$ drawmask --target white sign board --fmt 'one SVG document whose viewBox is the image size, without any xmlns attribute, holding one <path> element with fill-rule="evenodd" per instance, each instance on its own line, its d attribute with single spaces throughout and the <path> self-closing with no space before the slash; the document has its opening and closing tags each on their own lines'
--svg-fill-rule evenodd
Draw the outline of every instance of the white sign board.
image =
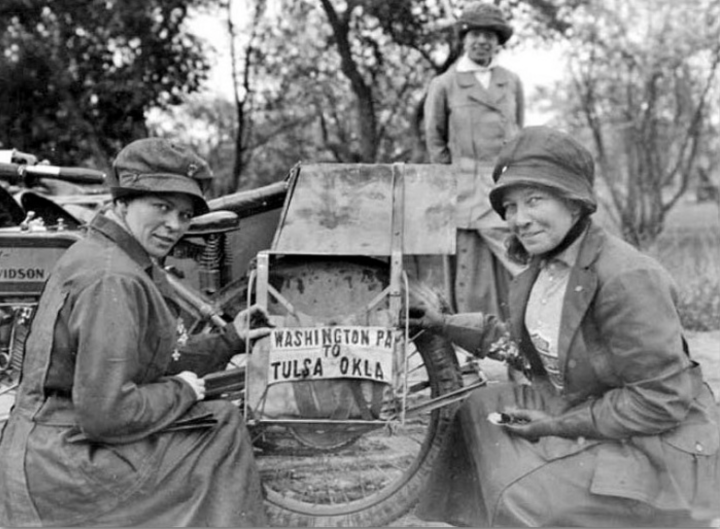
<svg viewBox="0 0 720 529">
<path fill-rule="evenodd" d="M 282 382 L 342 378 L 366 379 L 380 382 L 391 383 L 393 374 L 394 330 L 386 327 L 337 326 L 331 327 L 287 328 L 273 330 L 270 337 L 268 372 L 267 385 Z"/>
</svg>

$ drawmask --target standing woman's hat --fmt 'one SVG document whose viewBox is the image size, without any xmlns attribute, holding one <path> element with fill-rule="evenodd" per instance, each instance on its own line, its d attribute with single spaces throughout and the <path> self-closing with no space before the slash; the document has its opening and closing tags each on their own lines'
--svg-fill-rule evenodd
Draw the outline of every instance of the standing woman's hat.
<svg viewBox="0 0 720 529">
<path fill-rule="evenodd" d="M 204 191 L 209 186 L 213 173 L 207 163 L 188 148 L 160 138 L 150 138 L 134 141 L 121 150 L 113 164 L 113 169 L 107 177 L 107 183 L 114 198 L 134 196 L 150 193 L 183 193 L 190 196 L 194 202 L 194 215 L 206 214 L 209 209 L 204 197 Z"/>
<path fill-rule="evenodd" d="M 508 23 L 502 11 L 495 5 L 482 2 L 474 2 L 465 8 L 458 20 L 456 24 L 458 33 L 460 40 L 464 38 L 465 34 L 472 29 L 485 29 L 493 31 L 498 35 L 499 43 L 502 45 L 506 43 L 513 34 L 513 29 Z"/>
<path fill-rule="evenodd" d="M 525 127 L 501 150 L 493 172 L 494 186 L 489 195 L 493 209 L 504 219 L 503 196 L 509 188 L 522 185 L 540 186 L 552 190 L 566 198 L 580 202 L 589 214 L 597 210 L 597 201 L 594 191 L 594 161 L 590 152 L 568 134 L 545 126 Z"/>
</svg>

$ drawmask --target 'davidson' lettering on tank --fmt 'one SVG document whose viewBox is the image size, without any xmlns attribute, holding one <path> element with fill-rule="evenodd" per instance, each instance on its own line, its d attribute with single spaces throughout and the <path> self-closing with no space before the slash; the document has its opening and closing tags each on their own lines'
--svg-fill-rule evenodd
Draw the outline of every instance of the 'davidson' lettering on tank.
<svg viewBox="0 0 720 529">
<path fill-rule="evenodd" d="M 42 268 L 0 268 L 0 280 L 45 280 L 46 276 L 46 271 Z"/>
</svg>

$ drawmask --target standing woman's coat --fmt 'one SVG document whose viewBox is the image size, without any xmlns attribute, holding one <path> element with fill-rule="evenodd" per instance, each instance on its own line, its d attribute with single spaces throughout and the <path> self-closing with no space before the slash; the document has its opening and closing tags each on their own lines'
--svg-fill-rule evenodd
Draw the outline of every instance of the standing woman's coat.
<svg viewBox="0 0 720 529">
<path fill-rule="evenodd" d="M 492 68 L 489 87 L 485 88 L 479 82 L 472 71 L 457 71 L 457 63 L 447 71 L 431 81 L 425 103 L 426 141 L 431 163 L 454 164 L 459 168 L 457 187 L 458 201 L 457 227 L 465 230 L 504 226 L 491 209 L 487 196 L 493 185 L 492 170 L 502 147 L 522 129 L 524 118 L 524 103 L 523 86 L 519 77 L 508 69 L 498 66 Z"/>
<path fill-rule="evenodd" d="M 457 63 L 444 73 L 431 81 L 424 108 L 426 141 L 431 163 L 459 163 L 464 159 L 493 164 L 505 142 L 516 134 L 524 124 L 524 102 L 523 85 L 518 75 L 500 65 L 493 68 L 487 89 L 479 83 L 473 72 L 457 71 Z M 488 204 L 484 195 L 482 204 Z"/>
<path fill-rule="evenodd" d="M 238 409 L 226 401 L 197 402 L 193 388 L 172 374 L 188 369 L 201 376 L 207 372 L 222 369 L 234 352 L 243 350 L 244 344 L 230 325 L 227 333 L 183 346 L 188 334 L 181 329 L 167 280 L 134 237 L 114 222 L 99 214 L 90 226 L 87 237 L 70 248 L 60 260 L 46 286 L 27 343 L 23 377 L 14 408 L 0 440 L 0 526 L 72 525 L 113 526 L 256 526 L 265 524 L 262 494 L 251 443 Z M 173 431 L 176 420 L 208 414 L 218 422 L 212 427 Z"/>
<path fill-rule="evenodd" d="M 697 363 L 688 355 L 674 302 L 675 292 L 671 278 L 657 263 L 592 223 L 585 235 L 565 293 L 558 345 L 559 364 L 565 390 L 558 396 L 549 387 L 545 371 L 525 327 L 525 308 L 540 265 L 537 260 L 512 283 L 510 301 L 512 333 L 533 371 L 532 387 L 503 384 L 474 391 L 459 412 L 454 438 L 437 467 L 419 514 L 424 519 L 476 526 L 634 526 L 639 523 L 653 526 L 704 523 L 720 515 L 720 422 L 717 405 Z M 544 436 L 533 442 L 507 433 L 503 428 L 487 421 L 488 414 L 512 406 L 550 411 L 561 436 Z M 486 333 L 492 334 L 494 323 L 485 316 Z"/>
<path fill-rule="evenodd" d="M 522 83 L 518 75 L 501 66 L 493 66 L 487 88 L 478 81 L 473 71 L 459 71 L 457 62 L 449 70 L 432 80 L 429 87 L 424 109 L 426 143 L 431 163 L 453 164 L 456 169 L 457 200 L 456 204 L 457 248 L 453 272 L 454 292 L 450 293 L 456 310 L 460 312 L 481 311 L 505 315 L 508 284 L 512 274 L 518 273 L 521 267 L 506 258 L 503 242 L 508 233 L 504 223 L 499 221 L 489 205 L 487 197 L 492 185 L 492 168 L 501 149 L 522 128 L 524 120 L 524 96 Z"/>
</svg>

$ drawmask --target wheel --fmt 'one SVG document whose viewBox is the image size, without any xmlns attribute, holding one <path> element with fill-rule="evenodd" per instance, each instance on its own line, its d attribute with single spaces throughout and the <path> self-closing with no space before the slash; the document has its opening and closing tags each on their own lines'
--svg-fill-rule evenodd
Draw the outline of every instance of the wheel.
<svg viewBox="0 0 720 529">
<path fill-rule="evenodd" d="M 278 526 L 383 526 L 403 516 L 414 506 L 426 484 L 432 467 L 447 436 L 455 407 L 445 406 L 434 410 L 407 417 L 405 421 L 388 423 L 384 426 L 298 424 L 291 427 L 268 425 L 252 432 L 258 439 L 256 457 L 266 495 L 267 510 L 271 524 Z M 369 259 L 309 258 L 283 260 L 271 267 L 270 283 L 302 313 L 331 324 L 365 306 L 387 286 L 386 264 Z M 408 381 L 407 406 L 412 407 L 462 386 L 461 374 L 453 348 L 446 340 L 427 332 L 414 335 L 408 347 Z M 232 314 L 247 304 L 247 285 L 240 282 L 218 293 L 215 302 Z M 411 286 L 411 296 L 439 306 L 440 299 L 420 284 Z M 386 416 L 398 412 L 398 403 L 383 400 L 381 413 Z M 282 309 L 270 303 L 269 309 L 273 314 Z M 334 383 L 333 391 L 338 392 L 339 383 Z"/>
<path fill-rule="evenodd" d="M 402 425 L 369 432 L 355 439 L 351 444 L 331 452 L 272 453 L 262 454 L 257 458 L 265 490 L 271 524 L 281 526 L 384 526 L 399 518 L 413 508 L 426 484 L 432 467 L 447 434 L 453 411 L 451 407 L 444 407 L 407 421 Z M 460 386 L 457 366 L 444 341 L 427 334 L 416 339 L 417 348 L 415 354 L 422 358 L 422 371 L 428 382 L 428 393 L 435 397 Z M 417 393 L 414 400 L 427 399 L 427 394 Z"/>
</svg>

